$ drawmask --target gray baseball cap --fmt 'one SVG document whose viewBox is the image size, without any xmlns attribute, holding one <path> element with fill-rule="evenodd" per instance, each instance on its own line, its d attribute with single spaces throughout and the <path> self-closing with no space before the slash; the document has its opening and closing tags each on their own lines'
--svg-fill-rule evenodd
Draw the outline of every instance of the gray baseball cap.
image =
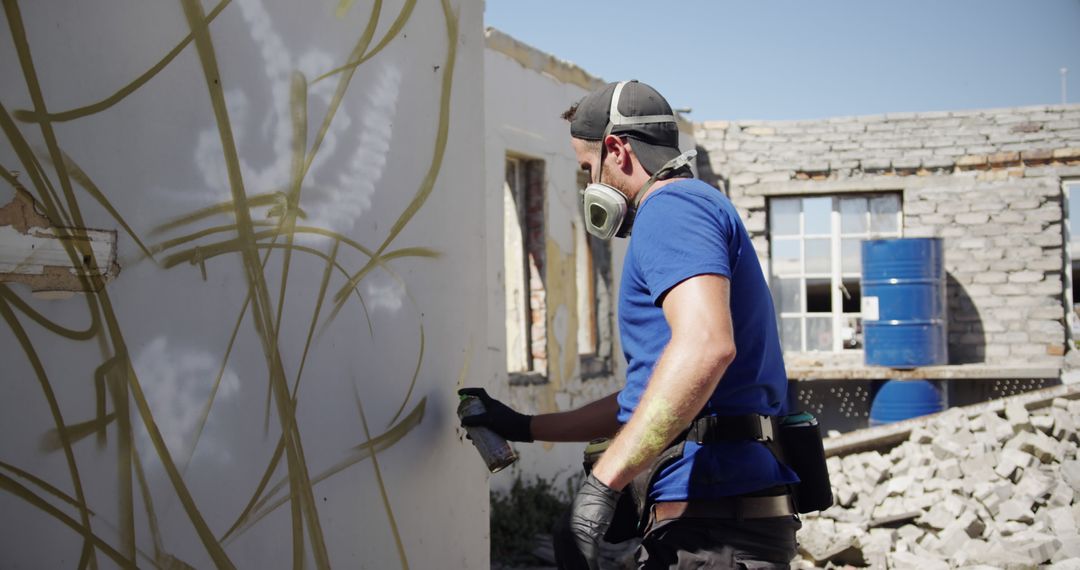
<svg viewBox="0 0 1080 570">
<path fill-rule="evenodd" d="M 587 95 L 578 103 L 571 124 L 571 136 L 582 140 L 601 141 L 608 133 L 632 139 L 631 146 L 645 170 L 652 175 L 666 163 L 679 155 L 679 131 L 675 116 L 668 102 L 652 87 L 635 80 L 609 83 Z M 612 107 L 612 98 L 617 94 L 617 106 Z"/>
</svg>

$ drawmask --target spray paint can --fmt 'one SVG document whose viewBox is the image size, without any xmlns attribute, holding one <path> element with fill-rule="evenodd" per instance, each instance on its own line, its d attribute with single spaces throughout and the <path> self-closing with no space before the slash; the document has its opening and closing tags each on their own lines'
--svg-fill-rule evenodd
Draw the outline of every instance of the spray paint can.
<svg viewBox="0 0 1080 570">
<path fill-rule="evenodd" d="M 465 429 L 474 445 L 482 457 L 491 473 L 498 472 L 516 461 L 519 457 L 507 440 L 488 428 L 480 426 L 466 426 Z M 486 411 L 482 402 L 479 397 L 462 395 L 457 411 L 459 419 L 480 414 Z"/>
</svg>

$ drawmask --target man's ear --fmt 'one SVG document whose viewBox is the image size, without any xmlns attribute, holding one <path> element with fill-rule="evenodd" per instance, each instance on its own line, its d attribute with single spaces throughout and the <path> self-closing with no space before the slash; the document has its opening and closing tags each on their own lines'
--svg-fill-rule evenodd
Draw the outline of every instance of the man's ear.
<svg viewBox="0 0 1080 570">
<path fill-rule="evenodd" d="M 624 174 L 629 174 L 633 171 L 632 156 L 632 150 L 628 141 L 617 136 L 609 134 L 603 141 L 605 148 L 606 154 L 614 157 L 619 168 Z"/>
</svg>

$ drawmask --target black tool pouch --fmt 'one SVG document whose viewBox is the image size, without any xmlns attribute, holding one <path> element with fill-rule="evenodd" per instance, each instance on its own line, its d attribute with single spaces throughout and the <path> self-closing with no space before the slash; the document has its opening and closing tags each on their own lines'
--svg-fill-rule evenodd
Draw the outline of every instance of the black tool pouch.
<svg viewBox="0 0 1080 570">
<path fill-rule="evenodd" d="M 618 499 L 612 521 L 603 538 L 608 543 L 619 543 L 634 537 L 638 535 L 638 513 L 633 492 L 624 492 Z M 593 466 L 610 444 L 612 440 L 605 438 L 591 441 L 587 446 L 584 453 L 583 464 L 584 471 L 587 476 L 590 472 Z"/>
<path fill-rule="evenodd" d="M 777 439 L 779 450 L 778 458 L 796 473 L 800 479 L 800 483 L 795 486 L 795 504 L 799 513 L 807 513 L 826 509 L 833 505 L 833 499 L 819 424 L 814 416 L 806 412 L 780 417 Z"/>
</svg>

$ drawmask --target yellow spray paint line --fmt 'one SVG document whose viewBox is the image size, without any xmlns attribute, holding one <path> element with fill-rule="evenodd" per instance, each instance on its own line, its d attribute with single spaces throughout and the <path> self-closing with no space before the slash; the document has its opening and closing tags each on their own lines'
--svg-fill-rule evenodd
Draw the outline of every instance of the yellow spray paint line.
<svg viewBox="0 0 1080 570">
<path fill-rule="evenodd" d="M 352 78 L 352 73 L 349 73 L 339 81 L 336 90 L 329 103 L 327 111 L 314 140 L 310 151 L 307 156 L 301 180 L 303 180 L 311 166 L 317 154 L 335 116 Z M 372 11 L 365 29 L 353 50 L 351 54 L 362 54 L 370 43 L 376 29 L 381 11 L 382 0 L 374 0 Z"/>
<path fill-rule="evenodd" d="M 355 447 L 352 455 L 313 477 L 312 484 L 317 484 L 357 464 L 370 456 L 372 452 L 384 451 L 399 441 L 421 423 L 425 412 L 427 398 L 423 398 L 413 410 L 403 420 L 383 434 Z M 231 537 L 223 537 L 223 542 L 227 544 L 254 526 L 262 519 L 293 498 L 289 494 L 272 501 L 271 498 L 285 487 L 286 481 L 277 482 L 267 494 L 267 496 L 256 505 L 251 520 L 238 524 Z"/>
<path fill-rule="evenodd" d="M 257 488 L 252 497 L 234 523 L 221 538 L 224 543 L 245 521 L 250 514 L 261 505 L 265 504 L 275 494 L 280 490 L 280 486 L 275 487 L 266 499 L 262 499 L 262 494 L 276 469 L 284 448 L 283 438 L 279 438 L 278 444 Z M 295 250 L 319 256 L 326 260 L 329 266 L 337 270 L 343 275 L 347 277 L 348 273 L 341 265 L 336 262 L 337 249 L 340 242 L 335 240 L 335 244 L 330 255 L 324 254 L 320 251 L 302 246 L 294 246 Z M 296 381 L 294 382 L 292 398 L 295 404 L 299 387 L 300 379 L 310 344 L 313 328 L 309 332 L 309 336 L 301 362 Z M 325 288 L 328 282 L 328 278 L 325 274 L 316 314 L 313 318 L 312 327 L 317 319 L 325 294 Z M 363 302 L 359 292 L 354 290 L 357 297 Z M 313 479 L 313 483 L 317 483 L 319 479 Z M 276 504 L 284 504 L 283 500 Z M 275 247 L 283 247 L 281 244 Z"/>
<path fill-rule="evenodd" d="M 215 226 L 207 228 L 188 234 L 171 239 L 149 246 L 149 251 L 153 253 L 160 253 L 205 237 L 217 234 L 236 231 L 238 227 L 234 224 Z M 277 233 L 277 224 L 273 222 L 253 221 L 252 225 L 256 227 L 274 227 Z M 192 255 L 183 261 L 193 261 L 195 248 L 187 250 Z M 205 249 L 207 245 L 195 246 L 200 249 Z"/>
<path fill-rule="evenodd" d="M 465 383 L 468 378 L 468 373 L 470 368 L 472 355 L 474 346 L 474 340 L 470 335 L 468 346 L 466 350 L 461 369 L 460 369 L 455 386 L 455 390 L 465 387 Z"/>
<path fill-rule="evenodd" d="M 458 23 L 456 15 L 452 13 L 448 0 L 441 0 L 447 27 L 447 55 L 444 63 L 438 125 L 436 132 L 434 153 L 428 170 L 416 194 L 399 218 L 394 223 L 389 233 L 368 263 L 335 296 L 334 316 L 338 313 L 344 304 L 347 291 L 358 283 L 360 278 L 377 260 L 424 204 L 433 190 L 444 157 L 448 136 L 450 113 L 450 104 L 458 36 Z"/>
<path fill-rule="evenodd" d="M 64 122 L 98 113 L 112 107 L 147 83 L 172 62 L 190 43 L 193 35 L 188 34 L 183 40 L 148 70 L 113 94 L 98 102 L 66 111 L 49 113 L 37 111 L 17 110 L 14 114 L 20 120 L 28 122 Z M 206 18 L 207 23 L 213 21 L 232 0 L 223 0 L 213 8 Z"/>
<path fill-rule="evenodd" d="M 153 256 L 130 226 L 119 213 L 85 172 L 64 152 L 63 157 L 63 165 L 69 176 L 73 179 L 100 205 L 115 219 L 146 256 L 153 260 Z"/>
<path fill-rule="evenodd" d="M 279 350 L 271 341 L 276 338 L 271 317 L 269 296 L 264 276 L 259 266 L 256 245 L 241 174 L 237 152 L 222 88 L 216 57 L 201 5 L 197 0 L 183 0 L 182 4 L 200 58 L 222 145 L 229 182 L 233 197 L 239 234 L 243 247 L 241 251 L 249 286 L 254 292 L 253 300 L 256 329 L 262 340 L 284 434 L 286 434 L 286 448 L 289 464 L 290 480 L 304 514 L 316 564 L 320 568 L 329 568 L 330 564 L 316 506 L 311 489 L 298 428 L 290 403 Z"/>
<path fill-rule="evenodd" d="M 406 553 L 404 547 L 382 475 L 376 452 L 373 448 L 370 456 L 380 495 L 394 539 L 399 559 L 404 570 L 408 570 L 409 566 Z M 371 437 L 358 390 L 353 382 L 357 406 L 365 438 L 370 441 Z"/>
<path fill-rule="evenodd" d="M 42 512 L 49 515 L 78 533 L 121 567 L 133 569 L 138 568 L 133 560 L 124 556 L 110 545 L 92 532 L 89 527 L 83 524 L 61 511 L 56 507 L 10 477 L 0 474 L 0 488 L 5 490 L 35 507 Z"/>
<path fill-rule="evenodd" d="M 92 339 L 96 332 L 93 323 L 86 330 L 75 330 L 61 326 L 43 316 L 18 296 L 5 284 L 0 284 L 0 294 L 13 308 L 26 316 L 43 328 L 56 335 L 66 339 L 79 341 Z"/>
<path fill-rule="evenodd" d="M 182 473 L 185 474 L 199 443 L 221 383 L 239 331 L 251 300 L 250 289 L 247 294 L 237 317 L 224 352 L 221 363 L 210 393 L 204 406 L 199 419 L 190 449 L 184 462 Z M 265 268 L 271 253 L 269 249 L 261 262 L 261 267 Z"/>
<path fill-rule="evenodd" d="M 339 0 L 338 6 L 335 11 L 335 17 L 340 19 L 345 17 L 345 16 L 354 4 L 356 0 Z"/>
<path fill-rule="evenodd" d="M 145 508 L 148 524 L 154 550 L 154 560 L 161 562 L 164 556 L 164 547 L 159 525 L 153 504 L 152 495 L 146 480 L 145 474 L 142 463 L 137 453 L 135 445 L 132 446 L 131 461 L 134 466 L 136 477 Z"/>
<path fill-rule="evenodd" d="M 279 223 L 279 230 L 285 235 L 286 245 L 284 250 L 277 307 L 274 328 L 273 346 L 277 347 L 279 342 L 278 333 L 281 329 L 283 312 L 292 259 L 296 211 L 298 207 L 302 184 L 307 128 L 307 85 L 303 74 L 293 71 L 290 88 L 290 115 L 293 128 L 292 139 L 292 170 L 290 187 Z M 268 381 L 266 401 L 264 432 L 268 432 L 271 389 Z"/>
<path fill-rule="evenodd" d="M 149 235 L 159 235 L 180 227 L 217 215 L 232 214 L 236 206 L 230 201 L 219 203 L 204 207 L 193 212 L 183 215 L 161 224 L 150 230 Z M 279 202 L 281 193 L 277 192 L 266 193 L 253 195 L 248 198 L 247 204 L 249 208 L 257 207 L 272 206 Z M 152 247 L 150 251 L 156 251 Z"/>
<path fill-rule="evenodd" d="M 43 365 L 29 337 L 6 301 L 0 298 L 0 314 L 8 324 L 28 359 L 41 387 L 57 430 L 62 428 L 65 423 L 54 391 L 48 378 Z M 82 526 L 88 533 L 92 533 L 92 527 L 89 520 L 90 514 L 83 488 L 80 475 L 71 444 L 62 430 L 59 435 L 69 472 L 75 492 Z"/>
<path fill-rule="evenodd" d="M 29 43 L 16 0 L 4 0 L 5 13 L 9 21 L 9 27 L 26 84 L 28 93 L 36 111 L 43 114 L 48 113 L 30 50 Z M 61 167 L 56 170 L 68 207 L 68 211 L 72 218 L 73 225 L 78 228 L 86 227 L 81 215 L 70 178 Z M 52 124 L 46 121 L 38 124 L 53 164 L 62 164 L 62 154 Z M 68 250 L 73 256 L 73 265 L 77 267 L 82 266 L 75 262 L 86 256 L 93 258 L 94 254 L 86 243 L 71 243 L 80 255 L 75 259 L 75 252 Z M 63 235 L 63 228 L 57 228 L 58 234 Z"/>
<path fill-rule="evenodd" d="M 263 492 L 271 479 L 284 452 L 284 436 L 280 437 L 267 467 L 256 489 L 248 503 L 234 522 L 230 527 L 219 539 L 224 544 L 228 544 L 231 536 L 238 531 L 247 520 L 250 515 L 261 503 Z"/>
<path fill-rule="evenodd" d="M 393 424 L 400 416 L 403 412 L 407 404 L 410 400 L 417 382 L 423 359 L 425 348 L 425 333 L 422 320 L 421 320 L 419 335 L 419 348 L 416 365 L 407 391 L 400 407 L 389 421 L 388 424 Z"/>
<path fill-rule="evenodd" d="M 130 560 L 135 558 L 134 500 L 132 455 L 134 447 L 132 440 L 132 426 L 129 405 L 130 399 L 126 372 L 128 356 L 124 351 L 111 361 L 114 365 L 104 373 L 117 417 L 117 428 L 116 432 L 117 446 L 116 452 L 118 488 L 116 494 L 119 522 L 119 533 L 122 551 Z"/>
<path fill-rule="evenodd" d="M 13 465 L 0 461 L 0 469 L 9 472 L 15 477 L 25 480 L 34 486 L 39 488 L 46 493 L 75 508 L 79 508 L 79 504 L 76 499 L 42 479 Z M 117 528 L 104 519 L 101 519 L 92 509 L 88 509 L 90 516 L 96 519 L 99 519 L 102 525 L 115 532 Z M 150 564 L 155 565 L 156 563 L 153 557 L 144 552 L 139 549 L 138 554 Z M 44 497 L 38 496 L 39 500 L 44 500 Z M 92 548 L 94 544 L 90 541 Z"/>
<path fill-rule="evenodd" d="M 182 263 L 190 263 L 195 260 L 198 253 L 202 260 L 206 261 L 224 254 L 242 252 L 245 246 L 241 239 L 234 238 L 200 246 L 181 251 L 166 257 L 161 261 L 161 267 L 168 269 Z M 428 248 L 411 247 L 390 251 L 378 258 L 380 265 L 395 259 L 408 257 L 437 258 L 442 254 Z M 254 233 L 256 239 L 282 235 L 277 229 L 265 232 Z M 304 231 L 298 228 L 296 233 L 318 233 Z M 262 248 L 265 244 L 257 242 L 255 247 Z M 274 244 L 276 248 L 283 248 L 285 244 Z M 356 288 L 359 282 L 348 289 Z"/>
<path fill-rule="evenodd" d="M 61 429 L 52 428 L 42 437 L 38 448 L 43 452 L 48 453 L 59 451 L 63 446 L 60 432 L 64 431 L 69 442 L 75 443 L 93 435 L 98 434 L 116 419 L 116 413 L 110 413 L 103 417 L 65 426 Z"/>
<path fill-rule="evenodd" d="M 411 17 L 412 12 L 415 7 L 416 0 L 407 0 L 398 16 L 382 39 L 370 53 L 365 53 L 361 50 L 355 50 L 348 63 L 332 70 L 316 78 L 312 83 L 316 83 L 337 74 L 343 73 L 348 74 L 380 52 L 394 39 Z"/>
<path fill-rule="evenodd" d="M 315 309 L 309 327 L 296 377 L 293 384 L 292 395 L 293 405 L 296 405 L 299 387 L 317 324 L 325 298 L 329 282 L 339 252 L 340 241 L 334 240 L 321 281 Z"/>
<path fill-rule="evenodd" d="M 80 508 L 80 502 L 63 491 L 49 483 L 49 482 L 11 464 L 0 461 L 0 468 L 14 475 L 19 478 L 24 479 L 48 494 L 62 501 L 75 508 Z M 96 516 L 93 510 L 87 509 L 88 514 L 92 516 Z"/>
<path fill-rule="evenodd" d="M 50 181 L 44 172 L 39 161 L 1 102 L 0 103 L 0 127 L 4 132 L 23 167 L 23 171 L 29 176 L 32 184 L 38 191 L 40 201 L 44 208 L 46 217 L 59 225 L 73 226 L 74 224 L 66 213 L 61 214 L 58 205 L 60 201 Z"/>
</svg>

